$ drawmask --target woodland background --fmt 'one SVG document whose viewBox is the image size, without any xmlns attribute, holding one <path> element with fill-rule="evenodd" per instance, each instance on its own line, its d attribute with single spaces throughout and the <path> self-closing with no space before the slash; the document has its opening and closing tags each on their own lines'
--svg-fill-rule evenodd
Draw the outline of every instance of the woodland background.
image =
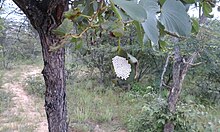
<svg viewBox="0 0 220 132">
<path fill-rule="evenodd" d="M 166 120 L 170 120 L 174 121 L 176 131 L 210 131 L 215 132 L 220 131 L 220 70 L 220 24 L 219 20 L 207 19 L 204 24 L 200 25 L 200 29 L 198 33 L 178 43 L 181 50 L 181 54 L 186 56 L 192 54 L 195 50 L 199 51 L 199 55 L 195 61 L 201 64 L 191 67 L 184 81 L 181 96 L 179 100 L 176 115 L 169 116 L 165 108 L 169 91 L 167 87 L 160 88 L 161 76 L 166 61 L 167 55 L 171 53 L 174 45 L 170 36 L 165 37 L 167 43 L 158 47 L 154 47 L 149 43 L 141 46 L 138 42 L 139 37 L 133 25 L 126 26 L 124 35 L 121 39 L 121 46 L 139 61 L 137 79 L 132 77 L 125 81 L 116 77 L 112 64 L 112 59 L 117 53 L 117 39 L 113 37 L 107 32 L 92 30 L 87 31 L 81 41 L 74 41 L 70 44 L 65 44 L 66 54 L 67 95 L 68 105 L 68 114 L 70 128 L 75 131 L 90 131 L 98 128 L 104 131 L 132 131 L 137 132 L 162 131 Z M 42 60 L 41 49 L 39 39 L 37 34 L 25 17 L 17 22 L 6 18 L 0 18 L 0 27 L 2 28 L 0 34 L 0 78 L 7 72 L 19 70 L 19 67 L 30 65 L 34 68 L 42 66 Z M 24 90 L 32 97 L 43 102 L 45 87 L 42 76 L 29 76 L 25 81 L 26 84 Z M 0 110 L 0 115 L 12 107 L 13 101 L 13 94 L 5 91 L 0 86 Z M 170 59 L 164 78 L 165 83 L 168 85 L 172 83 L 172 59 Z M 8 126 L 0 129 L 0 131 L 12 130 Z M 29 126 L 30 130 L 35 129 L 35 126 Z M 19 14 L 21 11 L 16 11 L 12 14 Z M 2 79 L 0 79 L 0 85 L 3 85 Z M 5 12 L 2 9 L 0 14 Z M 133 71 L 131 76 L 135 76 Z M 21 132 L 25 128 L 20 128 Z"/>
</svg>

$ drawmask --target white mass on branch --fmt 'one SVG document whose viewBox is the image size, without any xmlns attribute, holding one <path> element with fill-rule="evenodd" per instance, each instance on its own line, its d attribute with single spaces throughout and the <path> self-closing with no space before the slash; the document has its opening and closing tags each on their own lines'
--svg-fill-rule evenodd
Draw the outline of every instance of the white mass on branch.
<svg viewBox="0 0 220 132">
<path fill-rule="evenodd" d="M 114 70 L 117 76 L 118 77 L 125 80 L 129 77 L 131 70 L 131 66 L 128 62 L 128 60 L 125 60 L 127 59 L 119 56 L 114 56 L 116 57 L 112 58 L 112 62 L 113 64 Z"/>
</svg>

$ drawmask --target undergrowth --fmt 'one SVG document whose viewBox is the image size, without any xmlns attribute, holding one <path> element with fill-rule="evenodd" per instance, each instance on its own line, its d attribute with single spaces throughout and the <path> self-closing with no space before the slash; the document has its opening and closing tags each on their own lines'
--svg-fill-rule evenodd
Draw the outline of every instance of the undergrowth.
<svg viewBox="0 0 220 132">
<path fill-rule="evenodd" d="M 45 88 L 45 84 L 42 78 L 43 77 L 37 76 L 33 76 L 35 77 L 29 76 L 26 80 L 27 87 L 26 85 L 25 89 L 28 93 L 29 94 L 36 96 L 43 99 L 44 98 Z"/>
<path fill-rule="evenodd" d="M 9 108 L 12 102 L 12 101 L 11 98 L 12 100 L 12 95 L 10 93 L 6 92 L 5 91 L 0 89 L 0 114 Z"/>
<path fill-rule="evenodd" d="M 6 92 L 3 90 L 2 90 L 1 86 L 3 85 L 2 82 L 3 72 L 0 71 L 0 114 L 9 108 L 12 102 L 11 98 L 12 100 L 12 95 L 10 93 Z"/>
<path fill-rule="evenodd" d="M 117 87 L 106 87 L 97 84 L 99 83 L 92 79 L 88 79 L 82 80 L 74 80 L 74 83 L 67 84 L 68 117 L 70 122 L 70 127 L 75 130 L 84 131 L 92 131 L 97 124 L 101 125 L 101 127 L 106 127 L 106 129 L 113 131 L 120 129 L 125 129 L 131 132 L 146 132 L 163 131 L 163 127 L 165 123 L 169 120 L 174 122 L 175 126 L 175 131 L 214 131 L 220 131 L 220 115 L 218 111 L 220 108 L 216 106 L 206 105 L 198 103 L 194 99 L 184 95 L 179 102 L 177 106 L 177 111 L 175 115 L 167 113 L 166 109 L 167 105 L 166 102 L 166 98 L 158 98 L 158 95 L 154 88 L 150 86 L 139 84 L 134 84 L 132 89 L 126 92 L 121 89 Z M 39 76 L 34 78 L 29 78 L 27 81 L 28 85 L 27 87 L 28 93 L 44 98 L 44 89 L 45 88 L 43 80 Z"/>
</svg>

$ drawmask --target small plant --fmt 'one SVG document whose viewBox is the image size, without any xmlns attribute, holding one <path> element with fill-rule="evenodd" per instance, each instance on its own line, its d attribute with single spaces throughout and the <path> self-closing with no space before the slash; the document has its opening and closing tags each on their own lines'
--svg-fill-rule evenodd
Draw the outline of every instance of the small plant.
<svg viewBox="0 0 220 132">
<path fill-rule="evenodd" d="M 26 81 L 26 85 L 27 83 L 25 90 L 26 88 L 26 90 L 29 94 L 34 95 L 41 98 L 44 98 L 45 89 L 45 85 L 41 77 L 39 76 L 35 76 L 37 77 L 28 77 Z"/>
<path fill-rule="evenodd" d="M 12 102 L 11 98 L 12 100 L 12 95 L 0 89 L 0 113 L 4 112 L 4 111 L 8 109 L 6 108 L 9 108 Z"/>
<path fill-rule="evenodd" d="M 147 103 L 143 106 L 141 112 L 137 115 L 130 118 L 127 123 L 128 129 L 132 132 L 148 132 L 163 131 L 163 127 L 167 118 L 169 118 L 169 116 L 164 113 L 166 113 L 165 109 L 166 105 L 165 101 L 163 100 L 158 101 L 155 97 L 157 96 L 155 95 L 153 96 L 154 100 Z"/>
<path fill-rule="evenodd" d="M 154 88 L 150 86 L 146 86 L 140 83 L 134 83 L 132 86 L 132 87 L 131 91 L 135 93 L 136 94 L 144 95 L 148 93 L 152 93 L 154 89 L 152 89 Z"/>
</svg>

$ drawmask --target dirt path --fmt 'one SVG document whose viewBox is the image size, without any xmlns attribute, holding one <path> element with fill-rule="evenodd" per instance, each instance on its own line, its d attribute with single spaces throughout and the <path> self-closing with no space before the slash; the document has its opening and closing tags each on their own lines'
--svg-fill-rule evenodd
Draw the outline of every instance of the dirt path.
<svg viewBox="0 0 220 132">
<path fill-rule="evenodd" d="M 10 92 L 13 96 L 12 100 L 13 104 L 9 109 L 0 115 L 0 132 L 5 132 L 3 131 L 12 132 L 47 132 L 47 126 L 46 117 L 43 106 L 43 101 L 39 99 L 33 97 L 27 94 L 27 93 L 28 92 L 24 91 L 25 82 L 25 78 L 26 80 L 28 76 L 39 76 L 41 71 L 41 68 L 36 67 L 32 66 L 22 66 L 18 68 L 13 69 L 15 70 L 8 71 L 4 74 L 3 79 L 3 84 L 2 88 L 7 92 Z"/>
</svg>

